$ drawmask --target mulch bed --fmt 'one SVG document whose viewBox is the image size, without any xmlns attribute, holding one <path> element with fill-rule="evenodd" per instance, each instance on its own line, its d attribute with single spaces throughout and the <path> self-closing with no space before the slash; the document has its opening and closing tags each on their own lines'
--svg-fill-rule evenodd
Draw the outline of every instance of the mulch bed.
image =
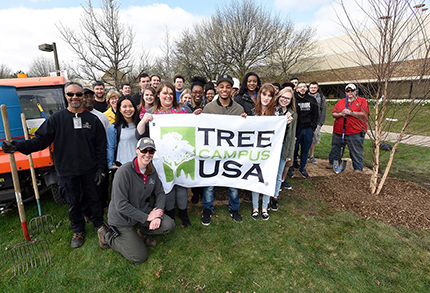
<svg viewBox="0 0 430 293">
<path fill-rule="evenodd" d="M 381 192 L 378 196 L 371 194 L 369 186 L 370 180 L 370 174 L 366 174 L 358 172 L 345 172 L 335 176 L 331 176 L 320 178 L 316 178 L 317 182 L 317 191 L 316 196 L 336 208 L 356 213 L 360 216 L 366 218 L 373 218 L 387 223 L 393 226 L 403 225 L 411 229 L 430 229 L 430 192 L 429 190 L 414 183 L 402 179 L 392 178 L 388 178 Z"/>
<path fill-rule="evenodd" d="M 390 225 L 395 226 L 402 225 L 411 229 L 421 229 L 425 230 L 430 229 L 430 190 L 416 184 L 407 180 L 389 177 L 386 182 L 380 194 L 376 196 L 371 194 L 369 185 L 371 176 L 371 169 L 365 169 L 364 172 L 353 172 L 351 162 L 347 166 L 347 170 L 337 175 L 335 175 L 332 169 L 326 168 L 328 165 L 328 161 L 320 159 L 318 164 L 308 164 L 307 169 L 310 179 L 302 179 L 297 171 L 293 179 L 288 179 L 291 183 L 295 180 L 311 180 L 316 182 L 315 192 L 306 191 L 304 187 L 296 185 L 293 191 L 282 191 L 280 199 L 282 202 L 282 197 L 293 195 L 309 199 L 317 198 L 326 202 L 331 206 L 335 208 L 355 213 L 364 218 L 369 219 L 371 218 L 382 221 Z M 219 206 L 224 206 L 228 205 L 227 188 L 217 187 L 215 190 L 215 200 L 214 205 Z M 241 202 L 245 191 L 241 190 L 240 194 Z"/>
</svg>

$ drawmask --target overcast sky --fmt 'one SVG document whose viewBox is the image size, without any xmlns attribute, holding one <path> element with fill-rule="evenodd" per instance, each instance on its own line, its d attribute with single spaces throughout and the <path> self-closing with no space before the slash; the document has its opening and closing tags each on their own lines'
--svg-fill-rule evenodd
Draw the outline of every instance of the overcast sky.
<svg viewBox="0 0 430 293">
<path fill-rule="evenodd" d="M 26 72 L 32 60 L 39 56 L 53 57 L 52 53 L 43 52 L 38 50 L 39 44 L 56 42 L 61 66 L 63 61 L 73 62 L 75 55 L 61 39 L 59 31 L 56 26 L 61 23 L 73 28 L 79 29 L 79 20 L 82 10 L 81 4 L 86 1 L 42 0 L 8 1 L 0 0 L 0 23 L 2 34 L 2 41 L 0 47 L 0 64 L 7 64 L 14 72 L 20 70 Z M 229 0 L 170 0 L 160 1 L 138 0 L 121 0 L 121 21 L 131 26 L 136 34 L 135 41 L 135 49 L 138 53 L 142 47 L 154 56 L 158 54 L 162 45 L 163 29 L 168 28 L 172 37 L 179 34 L 186 28 L 191 28 L 193 24 L 211 15 L 217 7 L 229 2 Z M 336 18 L 331 0 L 309 0 L 305 1 L 281 0 L 272 0 L 264 1 L 256 0 L 257 3 L 262 3 L 268 9 L 293 20 L 297 27 L 308 25 L 317 28 L 317 38 L 324 38 L 340 34 L 341 31 L 335 22 Z M 101 1 L 92 1 L 96 7 Z"/>
</svg>

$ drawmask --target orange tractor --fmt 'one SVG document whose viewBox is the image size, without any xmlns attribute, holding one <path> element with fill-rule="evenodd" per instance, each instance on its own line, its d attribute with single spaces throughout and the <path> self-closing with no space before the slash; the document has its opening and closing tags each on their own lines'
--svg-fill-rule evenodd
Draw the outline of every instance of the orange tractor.
<svg viewBox="0 0 430 293">
<path fill-rule="evenodd" d="M 8 119 L 15 125 L 21 124 L 20 111 L 25 114 L 30 135 L 34 133 L 43 122 L 47 118 L 54 113 L 67 107 L 67 102 L 64 95 L 64 84 L 68 81 L 63 77 L 41 77 L 37 78 L 0 79 L 0 85 L 4 85 L 15 86 L 20 101 L 14 101 L 16 98 L 0 95 L 0 104 L 5 104 L 11 112 Z M 59 192 L 56 173 L 52 156 L 52 146 L 40 151 L 32 154 L 37 176 L 38 186 L 42 194 L 51 190 L 55 202 L 59 204 L 65 204 L 65 199 Z M 0 149 L 0 213 L 6 212 L 15 202 L 15 197 L 8 155 Z M 15 155 L 22 191 L 22 196 L 24 202 L 34 199 L 30 170 L 29 161 L 27 156 L 17 152 Z M 15 126 L 16 132 L 12 131 L 13 139 L 18 140 L 23 139 L 23 129 Z M 0 143 L 5 139 L 4 134 L 0 128 Z"/>
</svg>

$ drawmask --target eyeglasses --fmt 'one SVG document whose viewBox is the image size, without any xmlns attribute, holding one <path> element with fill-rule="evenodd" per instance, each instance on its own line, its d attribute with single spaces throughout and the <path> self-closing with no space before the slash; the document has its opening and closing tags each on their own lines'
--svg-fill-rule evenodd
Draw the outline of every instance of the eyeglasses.
<svg viewBox="0 0 430 293">
<path fill-rule="evenodd" d="M 75 93 L 69 92 L 65 94 L 67 95 L 67 96 L 71 98 L 74 96 L 81 97 L 84 95 L 82 92 Z"/>
<path fill-rule="evenodd" d="M 139 151 L 143 154 L 150 153 L 148 154 L 153 155 L 155 152 L 155 150 L 151 148 L 152 149 L 147 149 L 149 148 L 142 150 Z"/>
<path fill-rule="evenodd" d="M 307 88 L 307 86 L 305 85 L 299 85 L 298 88 Z"/>
<path fill-rule="evenodd" d="M 291 100 L 293 98 L 289 97 L 288 97 L 283 96 L 279 97 L 279 99 Z"/>
<path fill-rule="evenodd" d="M 345 91 L 346 93 L 353 92 L 356 90 L 348 89 Z"/>
</svg>

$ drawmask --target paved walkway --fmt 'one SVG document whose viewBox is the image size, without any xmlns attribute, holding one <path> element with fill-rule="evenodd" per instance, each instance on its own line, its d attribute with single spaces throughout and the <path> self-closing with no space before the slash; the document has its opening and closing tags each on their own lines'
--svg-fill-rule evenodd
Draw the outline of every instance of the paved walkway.
<svg viewBox="0 0 430 293">
<path fill-rule="evenodd" d="M 405 135 L 402 140 L 401 142 L 407 144 L 413 145 L 420 146 L 430 147 L 430 136 L 410 135 Z M 398 133 L 394 133 L 386 132 L 384 137 L 385 137 L 384 141 L 391 142 L 395 142 L 399 136 L 399 134 Z M 325 125 L 324 124 L 320 132 L 327 133 L 332 133 L 333 126 Z M 367 139 L 370 139 L 370 132 L 369 130 L 366 136 Z"/>
</svg>

